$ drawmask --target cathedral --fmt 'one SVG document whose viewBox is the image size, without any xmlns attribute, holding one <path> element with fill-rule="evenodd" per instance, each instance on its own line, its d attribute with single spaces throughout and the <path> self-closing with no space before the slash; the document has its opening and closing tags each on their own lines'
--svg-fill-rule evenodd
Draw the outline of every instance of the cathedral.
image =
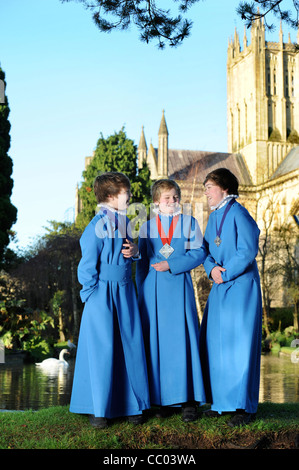
<svg viewBox="0 0 299 470">
<path fill-rule="evenodd" d="M 250 30 L 250 44 L 244 31 L 242 48 L 237 30 L 229 41 L 227 56 L 227 108 L 228 152 L 216 152 L 169 149 L 169 135 L 164 112 L 163 112 L 158 133 L 158 147 L 147 145 L 143 127 L 138 147 L 138 163 L 139 169 L 146 161 L 150 169 L 152 179 L 168 178 L 176 180 L 181 188 L 182 198 L 181 203 L 191 205 L 193 214 L 204 231 L 210 211 L 204 193 L 203 182 L 207 174 L 214 169 L 221 167 L 229 168 L 239 180 L 239 202 L 246 207 L 258 224 L 262 237 L 274 228 L 289 225 L 296 239 L 299 231 L 299 53 L 298 44 L 292 44 L 290 38 L 284 43 L 282 27 L 279 32 L 279 42 L 267 42 L 265 36 L 265 27 L 262 20 L 256 20 Z M 280 305 L 284 303 L 280 288 L 279 298 L 271 305 Z M 77 196 L 76 213 L 80 210 L 80 202 Z M 86 166 L 92 157 L 86 157 Z"/>
<path fill-rule="evenodd" d="M 204 227 L 210 212 L 203 191 L 203 182 L 207 174 L 215 168 L 224 167 L 229 169 L 237 176 L 240 186 L 240 201 L 257 221 L 262 233 L 269 202 L 273 211 L 273 223 L 278 224 L 290 223 L 298 226 L 299 206 L 299 54 L 295 44 L 291 43 L 290 38 L 284 44 L 282 28 L 280 26 L 279 43 L 267 42 L 265 38 L 265 28 L 262 20 L 256 20 L 251 29 L 251 40 L 249 45 L 244 31 L 243 49 L 237 31 L 229 42 L 227 58 L 227 112 L 228 134 L 228 153 L 170 149 L 168 143 L 169 134 L 163 110 L 158 136 L 158 149 L 151 144 L 147 147 L 143 127 L 138 148 L 138 163 L 140 168 L 145 160 L 151 171 L 152 179 L 167 177 L 174 179 L 180 184 L 182 191 L 182 202 L 197 205 L 201 202 Z"/>
</svg>

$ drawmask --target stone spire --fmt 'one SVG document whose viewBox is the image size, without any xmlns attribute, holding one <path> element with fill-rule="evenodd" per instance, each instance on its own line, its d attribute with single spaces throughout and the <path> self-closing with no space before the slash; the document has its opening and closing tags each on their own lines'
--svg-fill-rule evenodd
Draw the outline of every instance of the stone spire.
<svg viewBox="0 0 299 470">
<path fill-rule="evenodd" d="M 142 130 L 140 139 L 138 147 L 138 168 L 142 168 L 144 162 L 146 161 L 147 157 L 147 146 L 144 133 L 144 128 L 142 125 Z"/>
<path fill-rule="evenodd" d="M 168 135 L 169 135 L 166 123 L 164 112 L 164 110 L 163 109 L 162 117 L 158 134 L 159 145 L 158 148 L 158 176 L 161 178 L 167 178 L 168 176 Z"/>
<path fill-rule="evenodd" d="M 169 135 L 166 123 L 165 116 L 165 112 L 163 109 L 162 113 L 162 117 L 161 121 L 158 135 Z"/>
</svg>

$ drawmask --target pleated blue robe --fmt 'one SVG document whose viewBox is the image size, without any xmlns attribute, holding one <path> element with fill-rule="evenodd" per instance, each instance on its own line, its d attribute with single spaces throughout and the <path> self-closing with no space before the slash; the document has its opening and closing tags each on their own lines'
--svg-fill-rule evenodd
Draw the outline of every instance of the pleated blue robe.
<svg viewBox="0 0 299 470">
<path fill-rule="evenodd" d="M 192 217 L 180 215 L 178 223 L 175 229 L 171 245 L 175 249 L 167 260 L 171 271 L 157 272 L 151 265 L 166 259 L 159 251 L 163 245 L 159 236 L 155 217 L 141 227 L 139 239 L 139 249 L 141 258 L 136 267 L 136 278 L 138 293 L 138 299 L 142 322 L 147 359 L 151 404 L 166 406 L 177 405 L 192 400 L 203 403 L 205 398 L 199 351 L 199 325 L 190 270 L 203 263 L 207 253 L 202 246 L 202 236 L 196 220 Z M 162 224 L 166 234 L 172 217 L 162 216 Z"/>
<path fill-rule="evenodd" d="M 121 416 L 137 415 L 150 406 L 145 354 L 140 317 L 135 288 L 131 276 L 131 267 L 132 259 L 126 259 L 121 252 L 123 241 L 122 234 L 112 219 L 100 211 L 86 228 L 80 240 L 82 255 L 78 268 L 78 278 L 83 287 L 80 293 L 82 300 L 85 304 L 81 322 L 70 407 L 70 412 L 92 414 L 98 417 L 114 418 Z M 127 225 L 128 219 L 123 216 L 122 227 Z"/>
<path fill-rule="evenodd" d="M 208 222 L 204 238 L 209 254 L 204 264 L 206 272 L 209 277 L 212 269 L 218 265 L 223 266 L 226 270 L 222 274 L 223 284 L 213 284 L 206 306 L 200 331 L 201 355 L 207 399 L 211 404 L 211 409 L 219 413 L 230 412 L 240 409 L 250 413 L 255 413 L 258 405 L 262 323 L 262 306 L 259 274 L 255 258 L 258 252 L 259 230 L 256 223 L 245 208 L 235 201 L 228 213 L 223 226 L 221 236 L 222 243 L 217 247 L 214 241 L 216 237 L 216 220 L 218 229 L 226 206 L 211 213 Z"/>
</svg>

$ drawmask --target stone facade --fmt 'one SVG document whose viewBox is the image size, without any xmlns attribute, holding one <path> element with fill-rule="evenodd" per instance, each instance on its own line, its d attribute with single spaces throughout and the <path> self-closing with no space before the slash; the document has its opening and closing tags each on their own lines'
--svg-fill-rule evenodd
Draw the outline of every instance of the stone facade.
<svg viewBox="0 0 299 470">
<path fill-rule="evenodd" d="M 291 43 L 290 36 L 288 43 L 284 43 L 282 28 L 280 28 L 278 43 L 266 42 L 265 37 L 265 27 L 260 20 L 255 22 L 251 30 L 251 42 L 249 46 L 244 32 L 243 49 L 241 51 L 239 38 L 236 31 L 233 40 L 229 41 L 227 64 L 227 96 L 228 152 L 241 152 L 248 165 L 254 184 L 261 183 L 268 180 L 288 153 L 294 146 L 299 144 L 299 98 L 298 94 L 299 86 L 299 57 L 296 45 Z"/>
</svg>

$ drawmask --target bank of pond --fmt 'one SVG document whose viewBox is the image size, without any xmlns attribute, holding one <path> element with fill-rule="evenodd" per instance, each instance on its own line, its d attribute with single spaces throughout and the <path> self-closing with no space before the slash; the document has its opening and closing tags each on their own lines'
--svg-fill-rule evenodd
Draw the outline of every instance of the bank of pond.
<svg viewBox="0 0 299 470">
<path fill-rule="evenodd" d="M 5 363 L 0 364 L 0 410 L 37 410 L 53 406 L 69 404 L 71 393 L 75 360 L 71 355 L 67 361 L 70 366 L 59 368 L 55 370 L 45 370 L 32 363 L 24 362 L 22 355 L 6 355 Z M 277 403 L 299 403 L 299 348 L 282 347 L 274 353 L 261 354 L 261 372 L 259 401 Z"/>
</svg>

